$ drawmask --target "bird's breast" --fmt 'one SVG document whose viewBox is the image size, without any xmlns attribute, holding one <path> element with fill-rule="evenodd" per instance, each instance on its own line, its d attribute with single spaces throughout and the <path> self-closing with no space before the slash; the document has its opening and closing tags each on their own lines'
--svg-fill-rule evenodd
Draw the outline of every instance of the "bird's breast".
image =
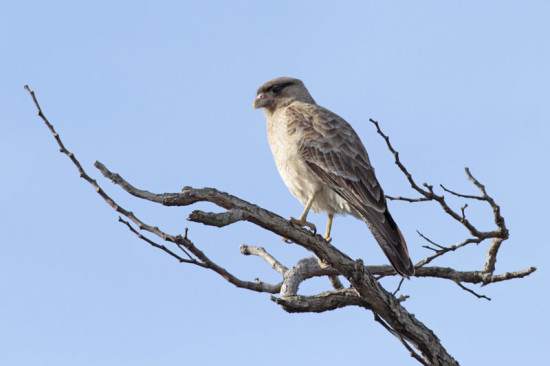
<svg viewBox="0 0 550 366">
<path fill-rule="evenodd" d="M 309 197 L 320 189 L 322 184 L 318 178 L 314 176 L 299 153 L 300 139 L 297 134 L 290 134 L 285 120 L 275 115 L 267 119 L 267 133 L 270 146 L 278 170 L 283 180 L 290 191 L 301 203 L 305 205 Z"/>
<path fill-rule="evenodd" d="M 329 187 L 321 181 L 317 175 L 309 169 L 305 161 L 300 154 L 300 150 L 301 136 L 296 132 L 291 132 L 288 127 L 288 122 L 283 115 L 278 116 L 276 113 L 268 117 L 267 122 L 267 131 L 268 139 L 274 158 L 277 168 L 283 180 L 290 191 L 304 206 L 312 195 L 316 194 L 315 200 L 310 208 L 315 212 L 327 212 L 333 214 L 351 214 L 357 217 L 357 213 L 350 207 L 348 203 Z"/>
</svg>

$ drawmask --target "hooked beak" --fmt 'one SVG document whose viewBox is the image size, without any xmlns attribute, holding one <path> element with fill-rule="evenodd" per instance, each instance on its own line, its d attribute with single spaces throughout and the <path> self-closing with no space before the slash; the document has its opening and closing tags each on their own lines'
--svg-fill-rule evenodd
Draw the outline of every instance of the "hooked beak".
<svg viewBox="0 0 550 366">
<path fill-rule="evenodd" d="M 257 109 L 265 107 L 268 103 L 274 99 L 272 98 L 266 98 L 264 94 L 260 93 L 256 98 L 254 101 L 253 105 L 254 109 Z"/>
</svg>

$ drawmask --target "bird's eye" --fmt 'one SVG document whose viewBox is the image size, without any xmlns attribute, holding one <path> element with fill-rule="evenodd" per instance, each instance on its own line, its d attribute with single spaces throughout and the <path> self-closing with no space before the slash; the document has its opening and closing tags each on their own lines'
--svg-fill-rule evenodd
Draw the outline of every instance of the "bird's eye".
<svg viewBox="0 0 550 366">
<path fill-rule="evenodd" d="M 282 89 L 283 88 L 279 85 L 274 85 L 276 86 L 273 86 L 271 90 L 274 94 L 278 94 Z"/>
</svg>

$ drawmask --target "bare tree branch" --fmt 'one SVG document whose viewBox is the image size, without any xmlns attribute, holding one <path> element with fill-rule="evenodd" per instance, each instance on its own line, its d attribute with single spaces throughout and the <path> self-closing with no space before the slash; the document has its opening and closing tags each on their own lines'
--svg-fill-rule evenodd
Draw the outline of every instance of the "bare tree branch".
<svg viewBox="0 0 550 366">
<path fill-rule="evenodd" d="M 458 197 L 470 199 L 472 199 L 484 201 L 484 199 L 483 198 L 479 196 L 469 195 L 460 194 L 455 192 L 448 189 L 442 184 L 440 184 L 440 187 L 445 191 L 454 195 Z"/>
<path fill-rule="evenodd" d="M 288 269 L 263 248 L 245 245 L 240 246 L 241 254 L 259 256 L 283 277 L 279 284 L 264 283 L 257 279 L 253 282 L 239 279 L 224 268 L 211 260 L 189 239 L 186 230 L 184 235 L 170 235 L 155 226 L 147 224 L 115 202 L 84 170 L 74 155 L 66 149 L 56 131 L 44 115 L 33 91 L 24 86 L 31 96 L 40 116 L 54 137 L 62 152 L 72 161 L 79 173 L 113 209 L 129 220 L 120 219 L 130 231 L 149 244 L 165 252 L 182 263 L 193 264 L 213 271 L 235 286 L 255 291 L 281 295 L 270 298 L 288 312 L 323 312 L 347 306 L 358 306 L 373 312 L 376 320 L 399 339 L 415 359 L 425 365 L 455 365 L 459 364 L 447 352 L 434 333 L 405 309 L 401 304 L 408 296 L 395 297 L 401 286 L 403 279 L 394 294 L 387 292 L 373 276 L 397 275 L 390 265 L 373 265 L 365 266 L 361 260 L 355 261 L 317 235 L 294 225 L 287 220 L 276 214 L 239 198 L 212 188 L 195 189 L 191 187 L 184 187 L 180 193 L 168 193 L 158 194 L 136 188 L 117 174 L 110 171 L 100 162 L 93 164 L 103 175 L 132 196 L 167 206 L 188 206 L 198 202 L 212 202 L 225 211 L 217 213 L 195 210 L 189 216 L 190 221 L 202 223 L 209 226 L 222 227 L 241 221 L 246 221 L 293 241 L 314 254 L 330 267 L 322 268 L 315 257 L 300 259 L 294 267 Z M 497 254 L 502 242 L 508 238 L 508 231 L 500 212 L 500 208 L 487 193 L 484 186 L 466 169 L 466 175 L 481 192 L 481 196 L 463 195 L 441 186 L 444 191 L 461 198 L 485 201 L 492 207 L 496 229 L 492 231 L 480 231 L 466 218 L 465 211 L 467 204 L 463 205 L 459 214 L 449 207 L 443 196 L 435 193 L 432 185 L 425 183 L 420 187 L 399 159 L 399 153 L 394 149 L 376 121 L 371 120 L 395 157 L 395 163 L 403 173 L 414 190 L 420 194 L 420 198 L 388 197 L 388 199 L 414 203 L 436 201 L 444 212 L 465 227 L 471 236 L 463 241 L 448 247 L 440 245 L 418 233 L 434 247 L 425 246 L 436 253 L 416 263 L 416 277 L 438 278 L 455 282 L 458 286 L 480 298 L 490 299 L 465 287 L 463 283 L 487 285 L 495 282 L 524 277 L 534 272 L 536 268 L 532 267 L 519 271 L 494 275 Z M 479 244 L 488 239 L 492 239 L 484 268 L 479 271 L 458 271 L 452 268 L 426 265 L 437 258 L 472 243 Z M 312 296 L 299 295 L 299 287 L 302 282 L 314 276 L 328 276 L 335 289 Z M 133 227 L 132 223 L 141 230 L 151 233 L 168 244 L 159 244 L 143 235 Z M 338 278 L 339 274 L 351 283 L 351 288 L 344 289 Z M 175 245 L 187 258 L 176 253 L 168 245 Z"/>
<path fill-rule="evenodd" d="M 483 239 L 473 238 L 469 238 L 459 243 L 453 245 L 449 247 L 444 247 L 437 244 L 432 241 L 419 232 L 419 235 L 423 238 L 428 241 L 432 244 L 440 248 L 441 249 L 436 249 L 425 247 L 435 251 L 435 254 L 424 259 L 415 265 L 415 269 L 416 268 L 424 266 L 429 263 L 433 260 L 449 252 L 451 252 L 463 247 L 469 244 L 474 243 L 479 244 Z"/>
<path fill-rule="evenodd" d="M 394 292 L 392 294 L 393 296 L 397 296 L 396 295 L 399 291 L 400 290 L 403 283 L 405 279 L 406 278 L 401 278 L 400 282 L 399 282 L 398 286 Z"/>
<path fill-rule="evenodd" d="M 414 198 L 400 197 L 402 196 L 395 197 L 386 195 L 385 197 L 390 200 L 394 201 L 395 200 L 400 201 L 404 201 L 412 203 L 418 202 L 422 202 L 431 201 L 431 198 L 423 197 L 418 198 Z"/>
<path fill-rule="evenodd" d="M 431 244 L 439 248 L 440 249 L 445 249 L 447 248 L 436 243 L 432 240 L 427 237 L 419 231 L 417 229 L 417 232 L 421 238 L 422 238 Z M 437 251 L 437 249 L 434 249 L 430 247 L 426 246 L 426 248 L 431 249 L 435 251 Z"/>
<path fill-rule="evenodd" d="M 370 121 L 376 126 L 378 134 L 383 137 L 389 150 L 391 151 L 395 158 L 395 163 L 405 175 L 412 188 L 422 195 L 428 200 L 433 200 L 439 203 L 442 208 L 445 212 L 464 226 L 472 235 L 482 239 L 499 237 L 503 236 L 505 229 L 503 220 L 497 223 L 499 230 L 497 231 L 483 232 L 479 230 L 467 220 L 450 208 L 447 204 L 443 196 L 438 195 L 434 193 L 433 186 L 423 182 L 423 186 L 428 189 L 427 191 L 419 187 L 413 179 L 411 175 L 399 159 L 399 153 L 394 149 L 389 140 L 389 137 L 382 132 L 377 121 L 370 119 Z M 469 179 L 484 193 L 483 200 L 487 201 L 493 208 L 498 207 L 490 197 L 486 195 L 484 188 L 470 173 L 468 168 L 466 168 L 466 173 Z M 415 200 L 407 200 L 410 202 L 418 202 Z"/>
<path fill-rule="evenodd" d="M 211 188 L 194 189 L 186 186 L 181 194 L 156 194 L 134 188 L 119 175 L 111 172 L 100 163 L 96 161 L 96 165 L 106 178 L 116 177 L 114 181 L 122 187 L 128 189 L 128 193 L 138 197 L 170 206 L 179 205 L 186 205 L 200 201 L 207 201 L 215 203 L 224 208 L 238 208 L 242 213 L 243 219 L 263 227 L 269 226 L 267 220 L 276 220 L 272 226 L 265 228 L 279 235 L 288 237 L 288 232 L 297 230 L 301 234 L 297 237 L 310 241 L 323 239 L 320 235 L 313 236 L 309 231 L 294 226 L 281 217 L 235 197 Z M 416 271 L 415 277 L 435 277 L 452 280 L 459 280 L 463 282 L 488 284 L 494 282 L 498 277 L 484 271 L 457 271 L 451 268 L 437 267 L 422 267 L 434 259 L 444 254 L 458 249 L 470 243 L 478 243 L 481 239 L 469 238 L 462 242 L 440 250 L 435 254 L 421 261 L 415 265 Z M 364 268 L 374 275 L 393 275 L 396 273 L 391 266 L 367 266 Z M 512 273 L 510 278 L 520 278 L 533 272 L 536 268 L 532 267 L 526 270 Z M 297 243 L 299 239 L 291 239 Z M 252 215 L 253 210 L 258 216 Z M 208 214 L 200 217 L 210 217 Z"/>
<path fill-rule="evenodd" d="M 240 246 L 241 253 L 244 255 L 254 255 L 258 256 L 263 259 L 275 270 L 283 276 L 288 270 L 288 268 L 281 264 L 262 247 L 250 246 L 246 245 L 245 243 Z"/>
<path fill-rule="evenodd" d="M 198 210 L 193 211 L 189 216 L 188 220 L 195 222 L 200 222 L 206 225 L 219 227 L 223 227 L 237 222 L 245 220 L 245 213 L 238 209 L 230 209 L 226 211 L 219 213 L 205 212 Z"/>
<path fill-rule="evenodd" d="M 500 207 L 487 193 L 484 185 L 474 178 L 469 169 L 465 167 L 465 172 L 468 178 L 481 192 L 481 196 L 467 195 L 457 193 L 441 185 L 443 190 L 459 197 L 484 201 L 488 203 L 493 210 L 494 220 L 497 229 L 492 231 L 479 231 L 465 216 L 465 212 L 466 204 L 462 207 L 460 215 L 450 208 L 443 197 L 434 193 L 433 186 L 424 183 L 423 186 L 427 188 L 427 191 L 421 188 L 416 184 L 411 175 L 400 161 L 398 152 L 394 149 L 389 140 L 389 137 L 382 132 L 377 121 L 370 120 L 376 127 L 378 132 L 384 139 L 389 149 L 395 157 L 395 161 L 398 166 L 406 176 L 412 188 L 422 195 L 427 200 L 434 200 L 440 204 L 444 212 L 462 224 L 476 239 L 467 239 L 448 250 L 443 252 L 438 252 L 434 255 L 423 260 L 417 265 L 424 265 L 436 258 L 450 251 L 453 251 L 469 243 L 480 243 L 486 239 L 493 239 L 487 252 L 486 262 L 483 271 L 489 273 L 494 274 L 497 255 L 499 249 L 504 240 L 508 239 L 509 235 L 504 219 L 501 214 Z M 405 201 L 414 202 L 424 201 L 424 199 L 405 199 Z"/>
<path fill-rule="evenodd" d="M 340 289 L 321 293 L 317 295 L 311 296 L 295 295 L 282 298 L 271 296 L 271 300 L 280 305 L 281 305 L 284 310 L 290 313 L 299 313 L 310 312 L 319 313 L 329 311 L 348 306 L 358 306 L 366 309 L 370 309 L 369 305 L 364 301 L 361 298 L 355 290 L 350 288 L 351 289 Z"/>
<path fill-rule="evenodd" d="M 344 287 L 337 275 L 329 275 L 328 277 L 330 281 L 332 287 L 337 290 L 339 289 L 343 289 Z"/>
<path fill-rule="evenodd" d="M 484 295 L 481 295 L 470 289 L 466 287 L 459 282 L 456 282 L 457 285 L 464 290 L 472 294 L 478 298 L 483 298 L 489 301 L 492 299 Z"/>
<path fill-rule="evenodd" d="M 193 264 L 204 267 L 202 264 L 193 258 L 191 256 L 182 246 L 177 246 L 190 258 L 188 259 L 183 258 L 176 254 L 164 245 L 158 244 L 152 240 L 144 236 L 134 229 L 128 221 L 124 220 L 119 216 L 119 221 L 127 226 L 129 230 L 133 233 L 139 238 L 143 240 L 153 246 L 164 251 L 170 255 L 175 258 L 181 263 L 188 263 Z"/>
<path fill-rule="evenodd" d="M 291 269 L 287 272 L 285 274 L 282 287 L 280 293 L 282 298 L 285 298 L 297 295 L 299 286 L 301 282 L 303 282 L 305 278 L 313 273 L 318 272 L 322 269 L 319 264 L 316 258 L 312 257 L 307 257 L 299 261 L 296 266 Z"/>
<path fill-rule="evenodd" d="M 409 352 L 410 356 L 414 358 L 423 365 L 428 366 L 430 365 L 419 355 L 412 348 L 407 342 L 398 332 L 393 329 L 385 322 L 375 313 L 374 315 L 374 319 L 393 335 L 400 340 L 400 341 L 405 347 Z"/>
<path fill-rule="evenodd" d="M 377 121 L 370 119 L 370 122 L 374 124 L 376 128 L 379 135 L 383 137 L 389 150 L 393 154 L 395 159 L 395 163 L 405 175 L 411 186 L 411 187 L 422 195 L 428 200 L 433 199 L 431 193 L 422 189 L 417 185 L 412 176 L 401 162 L 399 158 L 399 153 L 394 149 L 389 140 L 389 137 L 382 132 Z M 416 200 L 406 200 L 412 202 L 416 202 Z"/>
</svg>

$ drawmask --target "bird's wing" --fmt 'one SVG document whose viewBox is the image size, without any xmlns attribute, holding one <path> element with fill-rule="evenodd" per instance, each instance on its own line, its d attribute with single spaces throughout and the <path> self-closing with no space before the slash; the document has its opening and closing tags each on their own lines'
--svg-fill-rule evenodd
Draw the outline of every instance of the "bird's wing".
<svg viewBox="0 0 550 366">
<path fill-rule="evenodd" d="M 310 169 L 326 184 L 350 204 L 360 215 L 366 223 L 395 269 L 403 275 L 411 275 L 415 272 L 409 257 L 405 241 L 401 233 L 388 211 L 384 194 L 375 176 L 374 169 L 371 165 L 366 151 L 358 136 L 351 126 L 342 118 L 328 110 L 315 104 L 301 103 L 297 102 L 290 105 L 285 111 L 290 134 L 298 134 L 300 142 L 300 154 Z"/>
</svg>

